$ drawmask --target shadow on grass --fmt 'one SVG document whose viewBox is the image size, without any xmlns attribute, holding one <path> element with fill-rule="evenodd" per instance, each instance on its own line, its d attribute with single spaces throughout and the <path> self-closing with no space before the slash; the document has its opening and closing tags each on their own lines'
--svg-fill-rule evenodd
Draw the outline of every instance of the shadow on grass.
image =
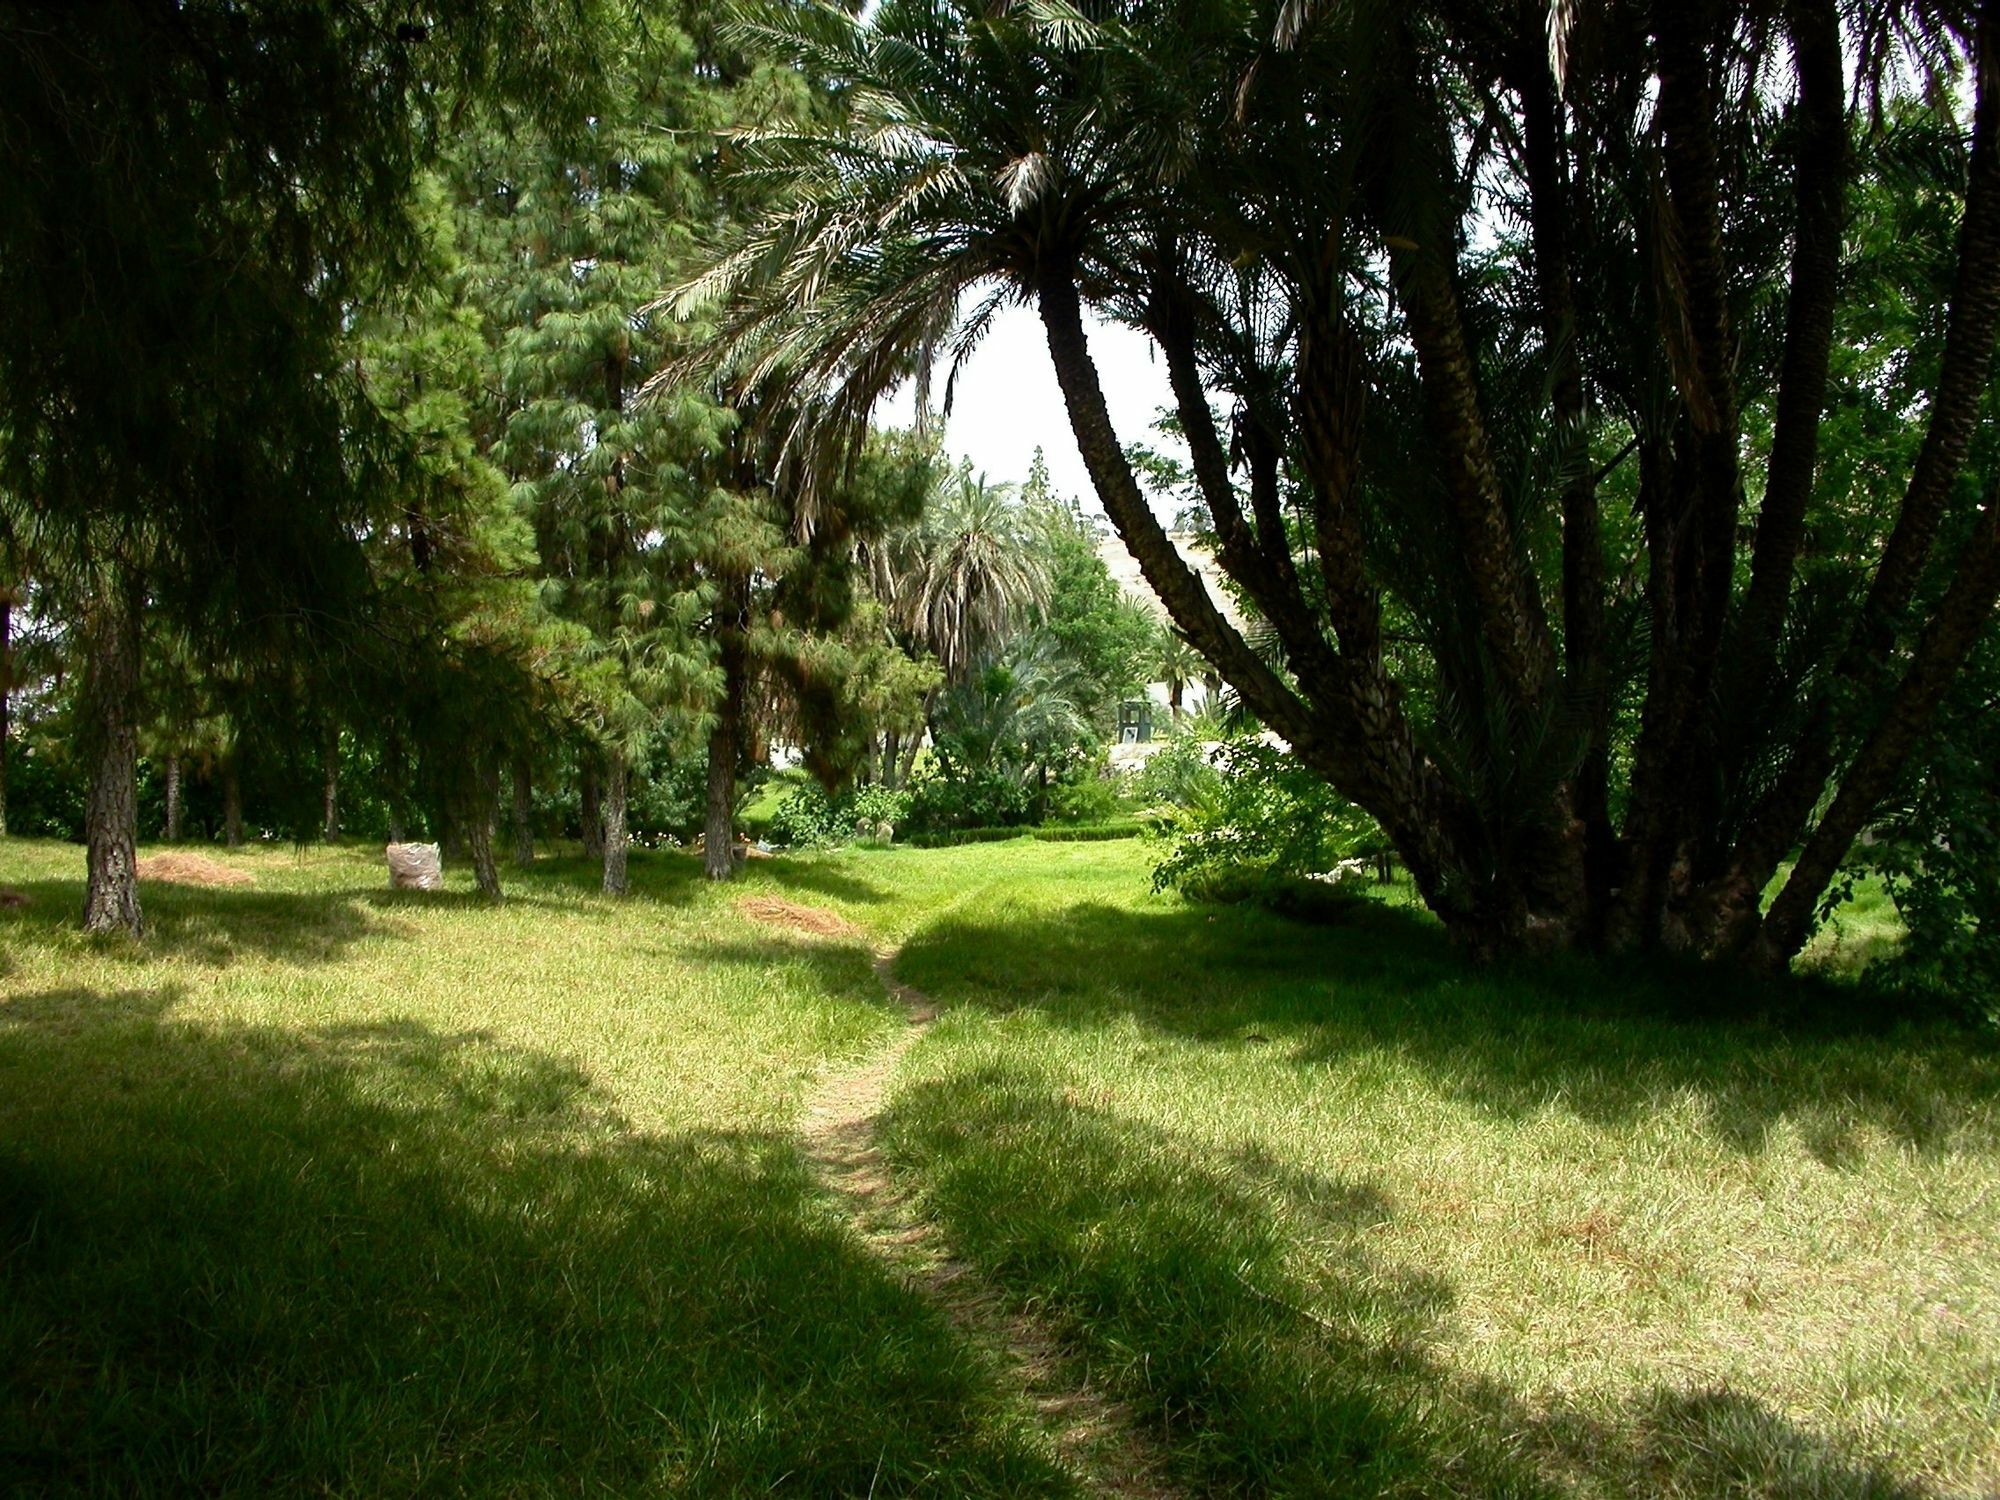
<svg viewBox="0 0 2000 1500">
<path fill-rule="evenodd" d="M 306 1030 L 197 1028 L 170 1019 L 177 991 L 66 989 L 0 1000 L 0 1493 L 573 1493 L 1028 1494 L 1065 1492 L 1006 1412 L 990 1371 L 931 1308 L 865 1255 L 827 1209 L 790 1140 L 749 1132 L 635 1138 L 575 1065 L 473 1032 L 442 1034 L 410 1022 Z"/>
<path fill-rule="evenodd" d="M 1394 1210 L 1373 1181 L 1263 1183 L 1184 1140 L 1087 1105 L 1028 1070 L 992 1065 L 903 1091 L 888 1122 L 889 1147 L 956 1244 L 1021 1303 L 1043 1310 L 1098 1379 L 1126 1398 L 1169 1447 L 1187 1483 L 1199 1493 L 1353 1496 L 1642 1494 L 1884 1500 L 1918 1493 L 1752 1399 L 1725 1392 L 1649 1390 L 1618 1412 L 1580 1411 L 1452 1370 L 1431 1352 L 1457 1316 L 1452 1286 L 1381 1258 L 1367 1232 Z M 1317 1199 L 1306 1257 L 1297 1254 L 1301 1199 Z"/>
<path fill-rule="evenodd" d="M 107 952 L 120 945 L 139 958 L 171 957 L 220 966 L 239 956 L 253 955 L 301 965 L 334 963 L 342 959 L 355 942 L 385 930 L 363 910 L 363 893 L 352 890 L 297 892 L 262 890 L 250 887 L 202 887 L 146 881 L 141 897 L 146 933 L 141 945 L 131 947 L 124 938 L 107 940 Z M 54 946 L 75 940 L 82 904 L 82 882 L 43 879 L 14 886 L 31 900 L 29 907 L 0 911 L 0 937 L 10 946 Z"/>
<path fill-rule="evenodd" d="M 1365 903 L 1341 926 L 1303 926 L 1249 908 L 1169 907 L 1145 912 L 1089 903 L 1042 914 L 946 918 L 915 936 L 898 956 L 898 974 L 945 1004 L 966 1003 L 1003 1011 L 1032 1006 L 1063 1024 L 1089 1029 L 1128 1016 L 1167 1034 L 1232 1048 L 1275 1048 L 1302 1067 L 1324 1067 L 1361 1054 L 1385 1053 L 1419 1066 L 1441 1091 L 1517 1119 L 1556 1105 L 1594 1123 L 1628 1125 L 1693 1094 L 1705 1104 L 1705 1129 L 1743 1151 L 1760 1149 L 1779 1122 L 1789 1122 L 1823 1161 L 1836 1166 L 1851 1156 L 1858 1130 L 1882 1130 L 1921 1150 L 2000 1139 L 2000 1048 L 1951 1025 L 1898 1025 L 1893 1007 L 1856 1011 L 1867 992 L 1809 979 L 1762 985 L 1707 970 L 1563 960 L 1511 971 L 1473 968 L 1451 949 L 1435 924 L 1416 914 Z"/>
</svg>

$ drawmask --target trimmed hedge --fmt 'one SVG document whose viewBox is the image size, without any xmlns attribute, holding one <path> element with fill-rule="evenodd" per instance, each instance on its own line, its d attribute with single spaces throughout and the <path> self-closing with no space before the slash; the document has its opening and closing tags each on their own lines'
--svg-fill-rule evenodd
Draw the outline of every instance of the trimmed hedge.
<svg viewBox="0 0 2000 1500">
<path fill-rule="evenodd" d="M 1039 842 L 1089 842 L 1126 839 L 1138 837 L 1146 831 L 1147 825 L 1137 818 L 1093 825 L 1051 826 L 1034 829 L 1032 835 Z"/>
<path fill-rule="evenodd" d="M 1044 842 L 1089 842 L 1135 838 L 1145 831 L 1146 824 L 1136 818 L 1117 822 L 1092 825 L 1030 827 L 1026 826 L 970 828 L 911 834 L 899 841 L 918 848 L 948 847 L 1029 838 Z"/>
</svg>

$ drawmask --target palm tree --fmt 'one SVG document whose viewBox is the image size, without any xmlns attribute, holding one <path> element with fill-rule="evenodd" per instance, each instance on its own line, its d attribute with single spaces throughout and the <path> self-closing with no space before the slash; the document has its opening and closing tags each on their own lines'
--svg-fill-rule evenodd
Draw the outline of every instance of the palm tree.
<svg viewBox="0 0 2000 1500">
<path fill-rule="evenodd" d="M 1301 760 L 1384 826 L 1431 907 L 1473 948 L 1658 944 L 1775 965 L 1796 952 L 1836 864 L 1901 767 L 2000 592 L 2000 505 L 1975 516 L 1960 483 L 2000 319 L 2000 5 L 1922 12 L 1900 1 L 1579 10 L 1479 0 L 1260 5 L 1214 0 L 1072 6 L 886 0 L 864 19 L 824 7 L 775 7 L 751 30 L 805 70 L 846 79 L 852 113 L 836 127 L 747 138 L 743 154 L 781 205 L 680 298 L 688 309 L 723 302 L 712 358 L 782 378 L 856 420 L 906 368 L 961 361 L 1007 303 L 1035 307 L 1098 499 L 1180 632 Z M 1815 495 L 1816 422 L 1836 396 L 1827 361 L 1841 224 L 1854 175 L 1845 58 L 1872 83 L 1901 64 L 1974 75 L 1972 148 L 1948 147 L 1918 192 L 1963 199 L 1951 269 L 1928 293 L 1944 310 L 1940 373 L 1900 408 L 1927 410 L 1924 442 L 1902 473 L 1843 497 Z M 1270 660 L 1224 617 L 1154 516 L 1111 421 L 1086 332 L 1086 306 L 1147 331 L 1159 347 L 1222 567 L 1280 651 Z M 1801 519 L 1836 505 L 1873 523 L 1853 553 L 1847 645 L 1796 657 L 1773 651 L 1817 600 L 1801 564 Z M 1632 456 L 1633 526 L 1600 524 L 1599 485 Z M 1806 855 L 1767 918 L 1758 901 L 1786 851 L 1808 835 Z M 1903 103 L 1960 143 L 1943 87 Z M 1642 648 L 1615 653 L 1613 610 L 1645 615 Z M 1614 760 L 1632 767 L 1616 829 L 1605 777 Z M 1751 316 L 1743 288 L 1786 301 L 1785 318 Z M 1762 472 L 1740 461 L 1756 430 L 1773 434 Z M 1913 610 L 1919 577 L 1943 575 L 1930 615 Z M 1490 234 L 1496 189 L 1519 233 Z M 1613 722 L 1619 702 L 1640 704 L 1637 726 Z M 1772 718 L 1799 726 L 1773 752 Z"/>
<path fill-rule="evenodd" d="M 1207 663 L 1184 636 L 1170 626 L 1162 625 L 1154 637 L 1147 667 L 1152 674 L 1152 680 L 1165 684 L 1172 721 L 1177 728 L 1181 723 L 1184 694 L 1188 685 L 1201 679 L 1207 670 Z"/>
<path fill-rule="evenodd" d="M 914 529 L 906 545 L 906 568 L 895 584 L 894 603 L 916 645 L 935 654 L 948 679 L 962 679 L 974 660 L 992 652 L 1018 622 L 1046 601 L 1049 583 L 1046 564 L 1037 550 L 1028 512 L 1014 497 L 1013 487 L 962 470 L 947 483 Z"/>
</svg>

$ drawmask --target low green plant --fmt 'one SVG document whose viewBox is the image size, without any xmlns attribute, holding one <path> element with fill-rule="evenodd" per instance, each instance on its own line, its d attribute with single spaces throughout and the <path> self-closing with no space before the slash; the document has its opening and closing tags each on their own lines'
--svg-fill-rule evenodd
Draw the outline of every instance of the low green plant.
<svg viewBox="0 0 2000 1500">
<path fill-rule="evenodd" d="M 1343 862 L 1377 853 L 1383 839 L 1372 819 L 1337 794 L 1287 752 L 1261 738 L 1245 737 L 1224 742 L 1206 758 L 1213 780 L 1189 773 L 1182 779 L 1188 800 L 1161 825 L 1165 848 L 1152 876 L 1155 890 L 1175 889 L 1191 900 L 1272 900 L 1309 875 L 1330 871 Z"/>
<path fill-rule="evenodd" d="M 795 788 L 778 806 L 769 819 L 770 838 L 797 849 L 839 844 L 855 837 L 872 837 L 882 824 L 899 830 L 909 817 L 911 802 L 910 794 L 874 785 L 857 788 L 839 797 L 831 797 L 815 782 L 807 782 Z"/>
</svg>

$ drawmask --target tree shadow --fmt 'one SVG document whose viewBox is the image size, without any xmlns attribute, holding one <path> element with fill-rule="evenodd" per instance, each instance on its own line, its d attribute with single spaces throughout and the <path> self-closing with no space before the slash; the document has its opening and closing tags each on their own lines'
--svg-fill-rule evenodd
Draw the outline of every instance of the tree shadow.
<svg viewBox="0 0 2000 1500">
<path fill-rule="evenodd" d="M 1693 1096 L 1701 1101 L 1702 1129 L 1742 1151 L 1756 1151 L 1786 1122 L 1824 1163 L 1850 1162 L 1863 1131 L 1882 1131 L 1922 1151 L 2000 1144 L 2000 1049 L 1954 1025 L 1897 1025 L 1894 1009 L 1858 1010 L 1856 990 L 1806 978 L 1764 985 L 1702 969 L 1565 960 L 1511 970 L 1474 968 L 1453 951 L 1435 924 L 1418 915 L 1366 903 L 1338 926 L 1306 926 L 1242 908 L 1167 907 L 1144 911 L 1084 903 L 1051 912 L 1014 911 L 999 917 L 950 915 L 920 932 L 900 951 L 899 974 L 940 1001 L 1005 1011 L 1031 1006 L 1062 1024 L 1089 1029 L 1129 1016 L 1163 1033 L 1224 1047 L 1273 1049 L 1303 1068 L 1323 1067 L 1358 1054 L 1389 1053 L 1420 1067 L 1439 1090 L 1513 1119 L 1558 1107 L 1597 1124 L 1628 1125 Z"/>
<path fill-rule="evenodd" d="M 0 1000 L 0 1493 L 175 1492 L 839 1494 L 1064 1494 L 1068 1487 L 1026 1438 L 985 1357 L 859 1247 L 783 1135 L 721 1131 L 638 1137 L 577 1065 L 470 1031 L 444 1034 L 410 1021 L 304 1030 L 195 1026 L 170 1019 L 176 991 L 68 989 Z"/>
<path fill-rule="evenodd" d="M 766 881 L 782 890 L 807 893 L 863 905 L 880 905 L 892 899 L 891 892 L 826 861 L 793 856 L 757 861 L 746 874 Z"/>
<path fill-rule="evenodd" d="M 103 953 L 125 952 L 138 962 L 167 956 L 218 968 L 247 955 L 303 966 L 338 963 L 360 939 L 394 934 L 394 927 L 372 920 L 363 907 L 364 893 L 352 890 L 292 892 L 240 887 L 205 887 L 148 881 L 141 887 L 146 936 L 136 946 L 121 938 L 103 941 Z M 64 947 L 76 941 L 83 894 L 80 881 L 40 880 L 14 886 L 30 899 L 30 906 L 0 911 L 0 942 L 23 949 Z"/>
<path fill-rule="evenodd" d="M 1440 1354 L 1459 1321 L 1456 1290 L 1431 1272 L 1398 1265 L 1379 1254 L 1369 1231 L 1395 1212 L 1380 1184 L 1265 1172 L 1257 1162 L 1217 1165 L 1211 1146 L 1083 1104 L 1045 1074 L 997 1064 L 917 1085 L 897 1095 L 887 1127 L 890 1154 L 960 1251 L 1002 1285 L 1015 1304 L 1036 1308 L 1098 1380 L 1125 1399 L 1168 1448 L 1185 1484 L 1201 1493 L 1355 1496 L 1667 1494 L 1887 1499 L 1919 1495 L 1884 1469 L 1745 1394 L 1703 1389 L 1640 1391 L 1610 1413 L 1457 1371 Z"/>
</svg>

